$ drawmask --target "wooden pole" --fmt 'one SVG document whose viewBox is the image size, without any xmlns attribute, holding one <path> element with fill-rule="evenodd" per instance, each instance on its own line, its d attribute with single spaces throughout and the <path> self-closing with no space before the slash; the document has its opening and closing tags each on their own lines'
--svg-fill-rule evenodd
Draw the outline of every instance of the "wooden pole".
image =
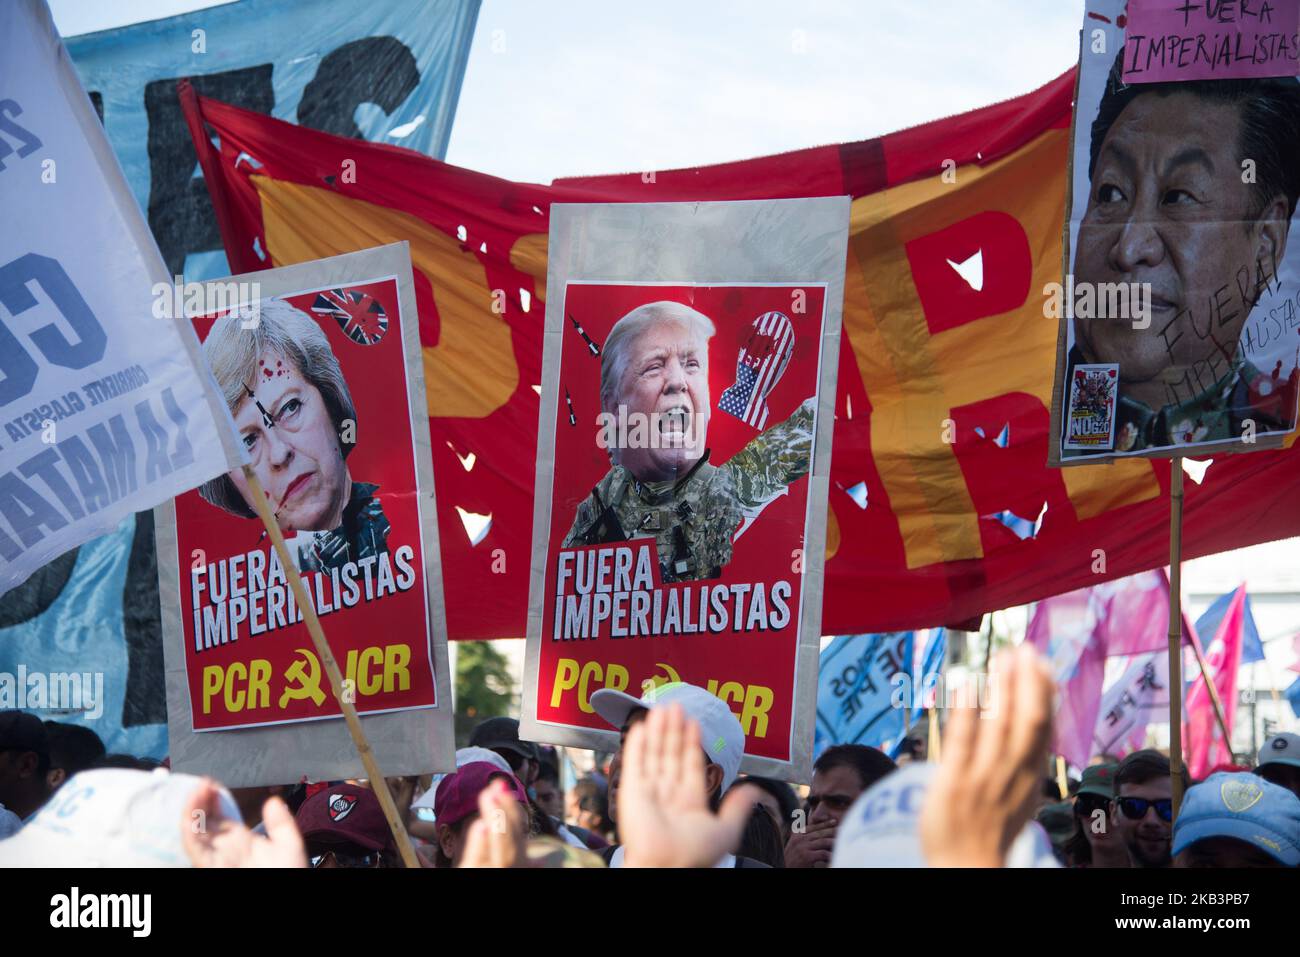
<svg viewBox="0 0 1300 957">
<path fill-rule="evenodd" d="M 1171 460 L 1170 494 L 1171 502 L 1170 537 L 1170 569 L 1168 651 L 1169 657 L 1170 756 L 1173 815 L 1176 821 L 1183 797 L 1182 716 L 1182 693 L 1183 685 L 1181 639 L 1181 531 L 1183 504 L 1183 472 L 1181 456 Z"/>
<path fill-rule="evenodd" d="M 403 820 L 399 814 L 386 782 L 362 729 L 355 707 L 343 694 L 343 677 L 326 639 L 317 615 L 288 550 L 281 530 L 258 478 L 250 466 L 244 464 L 243 473 L 257 512 L 269 534 L 291 589 L 328 678 L 335 698 L 338 702 L 369 780 L 371 788 L 378 798 L 405 866 L 412 869 L 420 867 Z"/>
<path fill-rule="evenodd" d="M 1058 754 L 1056 757 L 1056 771 L 1058 788 L 1061 795 L 1061 801 L 1068 801 L 1070 796 L 1066 760 L 1064 756 Z"/>
</svg>

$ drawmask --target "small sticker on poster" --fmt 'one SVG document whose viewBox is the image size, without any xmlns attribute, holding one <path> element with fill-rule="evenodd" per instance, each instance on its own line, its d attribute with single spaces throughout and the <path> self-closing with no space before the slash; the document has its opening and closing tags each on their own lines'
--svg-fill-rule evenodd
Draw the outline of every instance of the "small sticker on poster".
<svg viewBox="0 0 1300 957">
<path fill-rule="evenodd" d="M 1068 409 L 1068 432 L 1063 447 L 1069 449 L 1110 449 L 1114 447 L 1114 432 L 1119 368 L 1117 364 L 1081 364 L 1075 366 L 1070 384 L 1070 393 Z"/>
</svg>

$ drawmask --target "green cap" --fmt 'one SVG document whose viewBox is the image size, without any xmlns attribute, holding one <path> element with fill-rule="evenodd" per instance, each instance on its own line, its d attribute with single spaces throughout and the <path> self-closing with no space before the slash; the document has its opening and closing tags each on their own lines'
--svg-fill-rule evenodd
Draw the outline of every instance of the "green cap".
<svg viewBox="0 0 1300 957">
<path fill-rule="evenodd" d="M 1045 829 L 1054 845 L 1061 846 L 1072 837 L 1075 831 L 1075 821 L 1070 802 L 1061 802 L 1045 805 L 1039 810 L 1037 816 L 1038 823 Z"/>
<path fill-rule="evenodd" d="M 1111 798 L 1115 797 L 1114 781 L 1118 766 L 1112 762 L 1090 766 L 1083 771 L 1080 785 L 1076 794 L 1087 793 Z"/>
</svg>

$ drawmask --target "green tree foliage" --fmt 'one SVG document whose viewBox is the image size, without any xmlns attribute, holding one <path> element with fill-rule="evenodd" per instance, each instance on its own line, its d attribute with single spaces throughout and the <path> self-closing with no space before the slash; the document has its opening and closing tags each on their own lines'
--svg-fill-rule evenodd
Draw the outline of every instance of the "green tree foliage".
<svg viewBox="0 0 1300 957">
<path fill-rule="evenodd" d="M 465 746 L 474 727 L 486 718 L 514 714 L 515 690 L 507 659 L 487 641 L 457 641 L 455 732 L 457 747 Z"/>
</svg>

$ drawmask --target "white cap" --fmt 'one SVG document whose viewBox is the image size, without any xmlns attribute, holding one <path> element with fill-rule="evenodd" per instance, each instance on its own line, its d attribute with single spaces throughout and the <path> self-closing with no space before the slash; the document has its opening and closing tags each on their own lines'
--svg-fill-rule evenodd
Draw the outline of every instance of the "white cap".
<svg viewBox="0 0 1300 957">
<path fill-rule="evenodd" d="M 840 821 L 832 853 L 831 867 L 926 867 L 919 831 L 920 815 L 925 793 L 938 769 L 937 763 L 908 763 L 899 770 L 891 773 L 860 795 Z M 1046 834 L 1036 822 L 1030 821 L 1015 840 L 1008 855 L 1007 866 L 1018 868 L 1059 867 Z"/>
<path fill-rule="evenodd" d="M 200 777 L 163 770 L 104 769 L 81 772 L 66 782 L 16 835 L 0 842 L 0 867 L 190 867 L 181 843 L 184 807 L 201 782 Z M 219 788 L 221 813 L 234 821 L 243 820 L 229 791 Z"/>
<path fill-rule="evenodd" d="M 724 701 L 702 688 L 682 682 L 670 682 L 651 688 L 639 699 L 624 692 L 611 689 L 601 689 L 591 695 L 590 702 L 596 713 L 621 732 L 631 712 L 678 703 L 687 715 L 700 725 L 702 747 L 712 762 L 723 770 L 722 792 L 726 792 L 738 774 L 744 750 L 745 738 L 739 721 Z"/>
<path fill-rule="evenodd" d="M 1300 735 L 1292 733 L 1279 733 L 1268 738 L 1259 751 L 1257 764 L 1261 767 L 1268 764 L 1282 764 L 1300 768 Z"/>
<path fill-rule="evenodd" d="M 496 752 L 482 747 L 468 746 L 457 750 L 455 756 L 457 770 L 469 763 L 482 762 L 491 763 L 507 773 L 514 774 L 505 758 Z M 434 774 L 429 789 L 411 804 L 411 808 L 433 809 L 437 785 L 446 774 Z"/>
</svg>

